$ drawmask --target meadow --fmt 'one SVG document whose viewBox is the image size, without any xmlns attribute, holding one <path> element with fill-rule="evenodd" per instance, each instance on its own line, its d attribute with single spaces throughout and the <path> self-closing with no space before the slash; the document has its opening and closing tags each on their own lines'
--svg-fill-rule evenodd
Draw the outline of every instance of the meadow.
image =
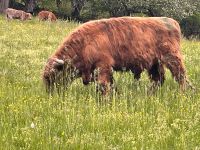
<svg viewBox="0 0 200 150">
<path fill-rule="evenodd" d="M 167 71 L 165 84 L 155 94 L 151 95 L 147 94 L 148 89 L 150 82 L 146 73 L 143 73 L 140 82 L 135 81 L 131 72 L 121 73 L 115 73 L 114 76 L 119 93 L 99 101 L 99 97 L 95 93 L 95 85 L 83 86 L 81 79 L 77 79 L 67 90 L 62 98 L 55 94 L 54 97 L 48 97 L 45 91 L 41 77 L 44 66 L 47 60 L 66 36 L 75 28 L 80 24 L 68 21 L 57 21 L 56 23 L 44 22 L 40 22 L 36 19 L 25 21 L 14 20 L 7 22 L 3 16 L 0 16 L 0 149 L 5 150 L 32 150 L 83 149 L 130 150 L 138 149 L 167 150 L 173 150 L 177 149 L 184 150 L 188 149 L 195 150 L 200 150 L 200 63 L 200 41 L 190 41 L 183 39 L 181 45 L 188 76 L 190 80 L 196 88 L 196 91 L 188 89 L 184 92 L 180 92 L 178 85 L 173 79 L 169 71 Z"/>
</svg>

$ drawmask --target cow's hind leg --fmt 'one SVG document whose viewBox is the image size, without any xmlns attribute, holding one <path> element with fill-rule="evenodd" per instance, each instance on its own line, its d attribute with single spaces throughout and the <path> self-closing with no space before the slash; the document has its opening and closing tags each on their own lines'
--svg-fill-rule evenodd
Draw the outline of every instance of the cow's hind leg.
<svg viewBox="0 0 200 150">
<path fill-rule="evenodd" d="M 161 63 L 157 62 L 156 63 L 152 65 L 152 66 L 148 72 L 150 79 L 156 83 L 156 84 L 163 85 L 165 79 L 164 74 L 165 76 L 165 72 L 164 67 Z"/>
<path fill-rule="evenodd" d="M 165 76 L 165 72 L 164 67 L 158 60 L 157 62 L 153 64 L 151 68 L 148 70 L 148 74 L 151 81 L 153 81 L 153 83 L 150 89 L 150 91 L 153 91 L 157 89 L 157 87 L 162 86 L 164 82 L 165 78 L 164 74 Z"/>
<path fill-rule="evenodd" d="M 177 82 L 179 83 L 181 90 L 185 90 L 186 82 L 186 73 L 184 65 L 181 57 L 177 57 L 180 55 L 169 55 L 162 60 L 163 62 L 170 71 L 171 71 L 172 75 Z"/>
</svg>

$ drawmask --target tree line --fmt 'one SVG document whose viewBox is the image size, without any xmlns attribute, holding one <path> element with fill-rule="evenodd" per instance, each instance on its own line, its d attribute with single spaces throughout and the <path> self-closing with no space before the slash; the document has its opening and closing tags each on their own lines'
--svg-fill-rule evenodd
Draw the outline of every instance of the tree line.
<svg viewBox="0 0 200 150">
<path fill-rule="evenodd" d="M 23 10 L 27 12 L 31 12 L 35 16 L 41 10 L 49 10 L 55 13 L 58 18 L 65 19 L 71 19 L 83 22 L 94 19 L 107 18 L 111 17 L 128 16 L 146 16 L 157 17 L 161 16 L 172 17 L 178 21 L 184 26 L 184 30 L 191 29 L 190 32 L 193 32 L 193 24 L 195 24 L 195 29 L 199 30 L 194 32 L 200 37 L 200 0 L 0 0 L 0 12 L 2 12 L 5 8 L 9 7 Z M 193 33 L 189 33 L 189 34 L 187 30 L 187 35 L 192 35 Z M 188 24 L 188 20 L 192 24 Z"/>
<path fill-rule="evenodd" d="M 0 0 L 1 4 L 0 6 L 5 7 L 10 7 L 15 8 L 22 9 L 28 12 L 35 13 L 41 9 L 47 9 L 52 11 L 56 13 L 59 17 L 64 18 L 70 18 L 81 21 L 86 21 L 92 19 L 100 18 L 105 17 L 112 17 L 137 15 L 152 16 L 165 16 L 172 17 L 178 20 L 180 20 L 195 13 L 200 12 L 200 0 Z"/>
</svg>

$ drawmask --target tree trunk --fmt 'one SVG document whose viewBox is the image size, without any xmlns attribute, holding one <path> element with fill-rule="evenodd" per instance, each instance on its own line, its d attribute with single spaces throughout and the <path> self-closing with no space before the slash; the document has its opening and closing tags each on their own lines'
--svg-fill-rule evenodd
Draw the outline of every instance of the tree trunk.
<svg viewBox="0 0 200 150">
<path fill-rule="evenodd" d="M 84 5 L 85 0 L 71 0 L 71 4 L 72 10 L 71 15 L 72 19 L 79 20 L 80 20 L 80 12 L 82 8 Z"/>
<path fill-rule="evenodd" d="M 25 3 L 25 11 L 32 13 L 33 13 L 34 10 L 36 6 L 36 0 L 26 0 Z"/>
<path fill-rule="evenodd" d="M 61 0 L 56 0 L 56 4 L 58 11 L 58 13 L 62 12 L 60 10 L 62 9 L 60 9 L 62 2 Z"/>
<path fill-rule="evenodd" d="M 9 0 L 0 0 L 0 13 L 3 13 L 5 9 L 7 9 L 9 5 Z"/>
<path fill-rule="evenodd" d="M 12 8 L 13 8 L 15 4 L 15 0 L 9 0 L 9 7 Z"/>
</svg>

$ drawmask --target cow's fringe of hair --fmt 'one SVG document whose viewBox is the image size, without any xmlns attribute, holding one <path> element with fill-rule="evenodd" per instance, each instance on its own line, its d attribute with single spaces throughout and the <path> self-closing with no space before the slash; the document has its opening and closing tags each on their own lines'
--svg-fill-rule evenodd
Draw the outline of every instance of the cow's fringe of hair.
<svg viewBox="0 0 200 150">
<path fill-rule="evenodd" d="M 63 69 L 60 75 L 56 77 L 54 78 L 56 79 L 51 79 L 50 84 L 50 88 L 49 93 L 51 96 L 54 92 L 55 89 L 55 91 L 58 95 L 60 97 L 61 95 L 64 99 L 65 96 L 65 93 L 67 89 L 67 88 L 73 81 L 76 77 L 78 73 L 78 71 L 77 71 L 75 67 L 75 69 L 71 69 L 69 64 L 64 63 Z M 54 80 L 54 83 L 51 82 Z"/>
</svg>

